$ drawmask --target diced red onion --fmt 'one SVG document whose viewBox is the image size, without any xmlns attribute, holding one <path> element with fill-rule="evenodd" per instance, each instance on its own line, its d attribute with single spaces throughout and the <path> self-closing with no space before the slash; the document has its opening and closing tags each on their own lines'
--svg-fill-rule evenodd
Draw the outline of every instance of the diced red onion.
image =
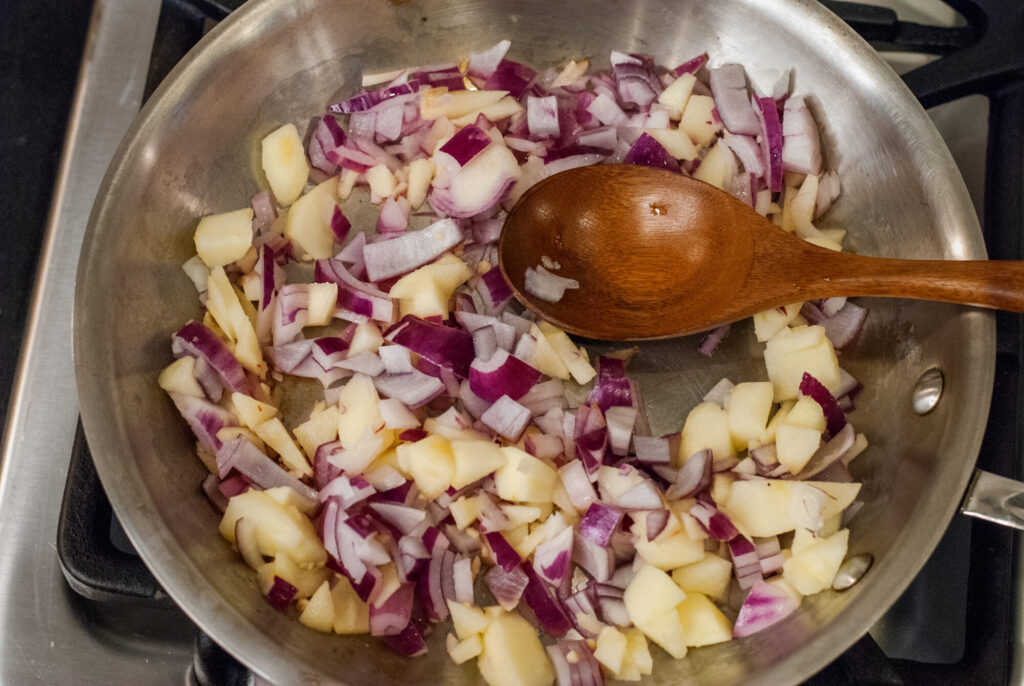
<svg viewBox="0 0 1024 686">
<path fill-rule="evenodd" d="M 752 108 L 747 91 L 746 77 L 743 67 L 737 64 L 728 64 L 708 71 L 710 85 L 718 113 L 729 133 L 755 136 L 760 133 L 760 126 Z"/>
<path fill-rule="evenodd" d="M 760 562 L 753 544 L 750 540 L 741 535 L 737 534 L 728 543 L 734 566 L 737 580 L 741 588 L 750 588 L 756 583 L 762 580 L 762 574 L 760 570 Z"/>
<path fill-rule="evenodd" d="M 407 315 L 383 334 L 386 340 L 406 348 L 432 363 L 449 369 L 461 378 L 468 378 L 470 365 L 474 358 L 472 336 L 464 331 L 429 322 L 411 315 Z"/>
<path fill-rule="evenodd" d="M 265 561 L 258 548 L 258 529 L 254 522 L 244 516 L 236 520 L 235 531 L 235 542 L 239 552 L 247 565 L 253 569 L 257 569 L 263 565 Z"/>
<path fill-rule="evenodd" d="M 409 82 L 362 93 L 330 106 L 329 111 L 336 113 L 343 113 L 364 112 L 392 98 L 416 93 L 419 86 L 418 82 Z"/>
<path fill-rule="evenodd" d="M 673 74 L 677 77 L 687 73 L 690 74 L 694 74 L 707 63 L 708 59 L 707 53 L 703 53 L 673 69 Z"/>
<path fill-rule="evenodd" d="M 566 289 L 579 289 L 579 281 L 559 276 L 550 272 L 539 264 L 537 267 L 528 267 L 525 272 L 524 281 L 524 287 L 527 292 L 546 302 L 557 302 L 561 300 Z"/>
<path fill-rule="evenodd" d="M 677 160 L 671 156 L 661 143 L 644 131 L 637 139 L 630 148 L 623 162 L 627 164 L 632 164 L 653 167 L 678 173 L 680 168 Z"/>
<path fill-rule="evenodd" d="M 660 509 L 663 505 L 660 492 L 656 485 L 648 479 L 644 479 L 630 489 L 614 498 L 614 504 L 630 512 Z"/>
<path fill-rule="evenodd" d="M 666 498 L 672 500 L 690 497 L 707 487 L 711 482 L 713 459 L 712 451 L 706 449 L 700 451 L 689 457 L 678 471 L 675 481 L 666 492 Z"/>
<path fill-rule="evenodd" d="M 197 397 L 172 392 L 169 394 L 180 414 L 184 418 L 202 446 L 212 454 L 216 454 L 222 445 L 216 434 L 224 427 L 237 425 L 237 421 L 234 416 L 219 406 Z M 219 475 L 222 479 L 227 474 L 226 470 Z"/>
<path fill-rule="evenodd" d="M 561 603 L 551 590 L 541 579 L 530 565 L 523 565 L 522 568 L 529 580 L 523 594 L 523 599 L 534 614 L 541 627 L 553 638 L 561 638 L 573 627 Z"/>
<path fill-rule="evenodd" d="M 493 73 L 508 51 L 511 45 L 510 40 L 502 40 L 494 46 L 487 50 L 479 53 L 470 53 L 468 64 L 468 75 L 485 80 Z"/>
<path fill-rule="evenodd" d="M 733 637 L 738 638 L 748 636 L 758 632 L 780 621 L 795 611 L 800 602 L 784 591 L 763 581 L 759 581 L 752 586 L 740 610 L 733 628 Z"/>
<path fill-rule="evenodd" d="M 579 525 L 580 534 L 601 547 L 609 546 L 612 536 L 618 528 L 624 516 L 623 512 L 619 507 L 596 501 L 591 503 Z"/>
<path fill-rule="evenodd" d="M 503 395 L 514 401 L 522 398 L 541 377 L 541 372 L 503 350 L 496 350 L 488 361 L 484 361 L 477 357 L 470 366 L 469 373 L 470 387 L 478 397 L 495 404 Z M 475 336 L 485 329 L 481 329 L 474 333 Z"/>
<path fill-rule="evenodd" d="M 500 532 L 495 531 L 491 532 L 485 532 L 482 534 L 491 549 L 492 554 L 492 558 L 495 564 L 507 572 L 511 571 L 515 567 L 519 566 L 521 559 L 519 555 Z"/>
<path fill-rule="evenodd" d="M 544 581 L 558 589 L 568 582 L 572 568 L 572 556 L 574 536 L 574 529 L 570 526 L 566 526 L 561 532 L 537 547 L 534 552 L 533 569 Z"/>
<path fill-rule="evenodd" d="M 172 336 L 172 351 L 176 357 L 187 355 L 197 358 L 202 357 L 222 378 L 226 387 L 235 392 L 249 394 L 249 384 L 241 365 L 224 344 L 211 330 L 199 322 L 191 321 Z"/>
<path fill-rule="evenodd" d="M 724 541 L 732 541 L 739 533 L 729 518 L 717 509 L 710 500 L 699 500 L 689 511 L 690 515 L 694 517 L 708 533 L 712 539 Z"/>
<path fill-rule="evenodd" d="M 552 645 L 547 646 L 546 650 L 554 667 L 558 686 L 604 686 L 604 681 L 599 664 L 589 646 L 585 641 L 579 640 L 572 641 L 564 640 Z"/>
<path fill-rule="evenodd" d="M 571 460 L 560 467 L 559 472 L 562 484 L 575 508 L 580 512 L 586 512 L 597 499 L 597 495 L 591 482 L 582 464 L 576 460 Z"/>
<path fill-rule="evenodd" d="M 661 509 L 648 512 L 645 521 L 645 526 L 646 536 L 648 541 L 653 541 L 666 527 L 670 517 L 670 511 L 667 509 Z"/>
<path fill-rule="evenodd" d="M 414 598 L 414 585 L 406 583 L 401 585 L 381 603 L 375 602 L 369 604 L 369 624 L 370 634 L 374 636 L 393 636 L 401 633 L 409 623 L 411 616 Z"/>
<path fill-rule="evenodd" d="M 533 69 L 517 62 L 505 59 L 501 59 L 497 66 L 487 78 L 483 88 L 487 90 L 503 90 L 508 91 L 510 96 L 516 100 L 520 99 L 537 74 Z"/>
<path fill-rule="evenodd" d="M 490 591 L 500 606 L 507 611 L 515 610 L 530 580 L 519 564 L 506 571 L 499 565 L 495 565 L 485 573 L 484 580 Z"/>
<path fill-rule="evenodd" d="M 370 280 L 375 282 L 406 273 L 435 259 L 462 241 L 463 237 L 461 230 L 453 220 L 445 218 L 421 230 L 409 232 L 390 240 L 366 244 L 363 250 L 366 271 Z"/>
<path fill-rule="evenodd" d="M 846 424 L 845 412 L 839 407 L 831 393 L 824 385 L 809 373 L 804 372 L 799 387 L 800 393 L 811 398 L 821 406 L 827 422 L 826 433 L 830 436 L 836 435 Z"/>
<path fill-rule="evenodd" d="M 725 324 L 714 329 L 706 336 L 699 349 L 700 353 L 706 356 L 710 356 L 729 332 L 731 325 Z"/>
<path fill-rule="evenodd" d="M 270 604 L 276 609 L 283 612 L 291 603 L 294 599 L 297 593 L 297 588 L 280 577 L 275 575 L 271 587 L 267 591 L 265 596 Z"/>
<path fill-rule="evenodd" d="M 779 119 L 775 100 L 771 98 L 754 97 L 755 113 L 759 116 L 762 154 L 766 164 L 764 177 L 770 191 L 774 193 L 782 189 L 783 178 L 782 149 L 783 144 L 782 129 Z"/>
<path fill-rule="evenodd" d="M 862 329 L 867 315 L 867 310 L 851 302 L 846 302 L 836 314 L 822 321 L 821 325 L 825 328 L 825 333 L 836 349 L 843 349 L 855 339 Z"/>
<path fill-rule="evenodd" d="M 464 166 L 492 143 L 493 139 L 476 125 L 470 124 L 460 129 L 446 142 L 441 146 L 440 151 L 451 156 L 460 167 Z"/>
<path fill-rule="evenodd" d="M 480 420 L 487 426 L 498 434 L 511 441 L 517 441 L 529 422 L 532 415 L 529 409 L 518 403 L 507 395 L 502 395 L 481 415 Z"/>
<path fill-rule="evenodd" d="M 642 462 L 649 464 L 669 464 L 671 459 L 668 440 L 664 438 L 659 438 L 647 436 L 642 436 L 634 435 L 633 441 L 637 459 Z"/>
<path fill-rule="evenodd" d="M 405 657 L 417 657 L 426 654 L 428 649 L 421 632 L 416 626 L 414 622 L 410 622 L 401 632 L 395 635 L 382 637 L 385 643 L 394 650 Z"/>
<path fill-rule="evenodd" d="M 394 318 L 394 303 L 387 294 L 373 286 L 357 279 L 348 270 L 340 260 L 328 259 L 316 261 L 315 280 L 322 283 L 334 283 L 338 285 L 338 308 L 334 315 L 360 324 L 368 319 L 389 323 Z M 386 243 L 391 243 L 400 239 L 395 239 Z"/>
<path fill-rule="evenodd" d="M 783 139 L 781 157 L 783 169 L 803 174 L 820 174 L 822 162 L 818 127 L 806 104 L 803 96 L 789 97 L 785 102 L 782 125 Z"/>
</svg>

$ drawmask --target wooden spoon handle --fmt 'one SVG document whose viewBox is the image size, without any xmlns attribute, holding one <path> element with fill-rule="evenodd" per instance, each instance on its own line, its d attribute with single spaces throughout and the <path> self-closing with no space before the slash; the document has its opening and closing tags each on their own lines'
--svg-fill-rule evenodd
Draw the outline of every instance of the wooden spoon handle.
<svg viewBox="0 0 1024 686">
<path fill-rule="evenodd" d="M 808 283 L 806 287 L 831 296 L 889 296 L 959 303 L 1024 313 L 1024 261 L 955 261 L 903 260 L 834 253 L 825 259 L 820 257 L 812 271 L 817 272 L 814 286 Z"/>
</svg>

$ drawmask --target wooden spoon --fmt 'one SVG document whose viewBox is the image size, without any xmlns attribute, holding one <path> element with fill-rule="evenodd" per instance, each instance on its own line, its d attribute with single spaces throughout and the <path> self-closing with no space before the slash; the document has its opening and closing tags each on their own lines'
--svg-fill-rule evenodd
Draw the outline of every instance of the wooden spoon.
<svg viewBox="0 0 1024 686">
<path fill-rule="evenodd" d="M 706 183 L 662 170 L 632 165 L 600 165 L 573 169 L 542 180 L 525 193 L 507 217 L 499 243 L 500 266 L 519 300 L 538 315 L 571 333 L 594 339 L 633 340 L 664 338 L 699 332 L 789 303 L 838 296 L 889 296 L 960 303 L 1024 312 L 1024 262 L 901 260 L 845 254 L 818 247 L 782 230 L 728 194 Z M 567 290 L 559 302 L 545 302 L 524 290 L 525 269 L 541 265 L 544 258 L 560 265 L 551 272 L 579 281 L 581 288 Z"/>
</svg>

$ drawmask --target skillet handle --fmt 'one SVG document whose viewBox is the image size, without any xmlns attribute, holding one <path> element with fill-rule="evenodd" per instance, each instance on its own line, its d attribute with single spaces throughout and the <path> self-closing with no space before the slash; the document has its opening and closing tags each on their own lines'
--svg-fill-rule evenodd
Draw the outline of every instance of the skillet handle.
<svg viewBox="0 0 1024 686">
<path fill-rule="evenodd" d="M 960 508 L 963 514 L 1017 529 L 1024 530 L 1024 482 L 1000 476 L 983 470 L 976 469 Z"/>
</svg>

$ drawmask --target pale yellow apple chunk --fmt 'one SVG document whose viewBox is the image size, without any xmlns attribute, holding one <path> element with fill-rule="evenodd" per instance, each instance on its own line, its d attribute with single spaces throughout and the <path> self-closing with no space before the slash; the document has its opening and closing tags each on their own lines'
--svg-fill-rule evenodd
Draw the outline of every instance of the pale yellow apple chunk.
<svg viewBox="0 0 1024 686">
<path fill-rule="evenodd" d="M 534 628 L 518 614 L 502 613 L 492 618 L 483 635 L 483 651 L 478 661 L 480 672 L 490 686 L 549 686 L 555 681 L 555 674 Z"/>
<path fill-rule="evenodd" d="M 276 130 L 262 140 L 262 167 L 277 202 L 284 206 L 291 205 L 300 195 L 308 179 L 309 169 L 302 141 L 295 126 L 289 123 Z"/>
</svg>

